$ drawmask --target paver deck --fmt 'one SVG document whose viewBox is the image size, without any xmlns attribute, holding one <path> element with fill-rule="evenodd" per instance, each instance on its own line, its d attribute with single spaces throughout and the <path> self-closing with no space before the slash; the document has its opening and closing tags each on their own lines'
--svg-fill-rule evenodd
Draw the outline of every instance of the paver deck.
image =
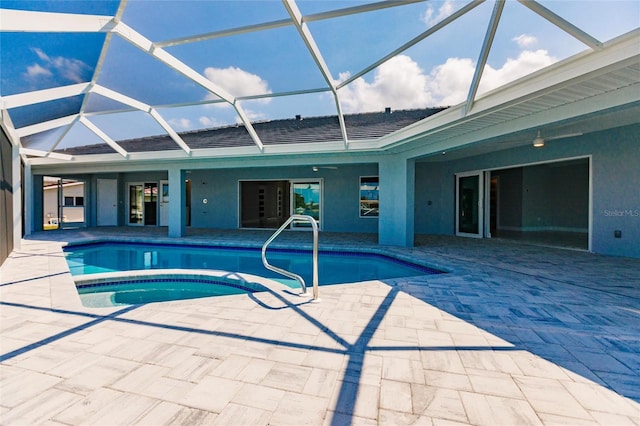
<svg viewBox="0 0 640 426">
<path fill-rule="evenodd" d="M 125 238 L 129 241 L 166 241 L 166 228 L 140 230 L 115 228 L 41 233 L 28 238 L 0 268 L 0 424 L 220 424 L 224 425 L 331 424 L 519 425 L 560 424 L 640 425 L 640 260 L 600 256 L 583 252 L 540 247 L 504 241 L 418 236 L 415 248 L 378 247 L 373 235 L 321 234 L 321 247 L 355 247 L 389 252 L 450 270 L 446 274 L 320 287 L 319 304 L 289 292 L 276 291 L 111 308 L 83 308 L 60 247 L 66 241 Z M 269 236 L 269 232 L 190 230 L 184 242 L 259 245 Z M 308 244 L 307 233 L 289 232 L 276 242 L 282 246 Z"/>
</svg>

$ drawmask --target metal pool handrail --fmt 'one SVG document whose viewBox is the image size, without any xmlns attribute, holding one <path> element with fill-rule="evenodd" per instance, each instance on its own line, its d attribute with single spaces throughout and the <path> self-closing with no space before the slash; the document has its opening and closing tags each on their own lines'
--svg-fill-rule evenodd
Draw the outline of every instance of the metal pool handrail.
<svg viewBox="0 0 640 426">
<path fill-rule="evenodd" d="M 264 266 L 268 269 L 297 280 L 301 285 L 303 294 L 306 294 L 307 286 L 303 278 L 299 275 L 285 270 L 269 264 L 266 258 L 266 250 L 268 245 L 285 229 L 295 220 L 310 222 L 313 230 L 313 252 L 312 256 L 313 264 L 313 299 L 318 300 L 318 227 L 316 221 L 312 216 L 306 215 L 300 215 L 294 214 L 277 230 L 272 234 L 270 238 L 266 241 L 262 247 L 262 261 Z"/>
</svg>

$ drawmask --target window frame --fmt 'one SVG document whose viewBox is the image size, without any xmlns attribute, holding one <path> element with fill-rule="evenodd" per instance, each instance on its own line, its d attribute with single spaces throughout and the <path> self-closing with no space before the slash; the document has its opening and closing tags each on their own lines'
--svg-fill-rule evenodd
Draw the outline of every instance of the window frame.
<svg viewBox="0 0 640 426">
<path fill-rule="evenodd" d="M 359 176 L 359 218 L 379 218 L 379 176 L 366 175 L 368 176 Z M 372 209 L 370 202 L 369 212 L 362 214 L 367 209 L 363 207 L 363 201 L 375 201 L 376 207 Z M 368 182 L 375 182 L 376 184 L 375 189 L 371 190 L 363 189 L 363 186 Z M 375 192 L 375 198 L 363 198 L 363 191 Z M 369 213 L 376 211 L 370 215 Z"/>
</svg>

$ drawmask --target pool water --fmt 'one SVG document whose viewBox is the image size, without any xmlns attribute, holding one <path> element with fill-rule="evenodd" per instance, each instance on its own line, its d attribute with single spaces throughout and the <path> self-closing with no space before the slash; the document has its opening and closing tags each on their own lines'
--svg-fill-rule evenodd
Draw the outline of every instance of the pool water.
<svg viewBox="0 0 640 426">
<path fill-rule="evenodd" d="M 77 289 L 83 306 L 90 307 L 107 307 L 142 304 L 167 301 L 250 293 L 256 290 L 238 286 L 231 285 L 227 283 L 211 282 L 203 280 L 196 280 L 182 279 L 178 280 L 166 279 L 154 279 L 152 280 L 134 280 L 94 285 L 78 285 Z"/>
<path fill-rule="evenodd" d="M 280 281 L 288 284 L 291 280 L 265 268 L 262 263 L 260 249 L 254 248 L 186 246 L 180 245 L 130 244 L 120 243 L 98 243 L 93 244 L 69 246 L 65 248 L 65 255 L 72 275 L 78 275 L 135 270 L 164 269 L 204 269 L 246 273 Z M 405 262 L 378 254 L 364 253 L 321 251 L 318 257 L 318 280 L 321 285 L 388 279 L 433 274 L 442 272 L 433 269 Z M 282 250 L 273 248 L 268 250 L 267 257 L 271 264 L 302 276 L 309 287 L 312 282 L 312 256 L 310 251 L 294 250 Z"/>
</svg>

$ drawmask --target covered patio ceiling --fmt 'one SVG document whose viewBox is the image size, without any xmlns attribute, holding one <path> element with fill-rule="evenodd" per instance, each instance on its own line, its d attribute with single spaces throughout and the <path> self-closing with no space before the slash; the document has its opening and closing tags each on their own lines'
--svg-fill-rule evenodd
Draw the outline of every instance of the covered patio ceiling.
<svg viewBox="0 0 640 426">
<path fill-rule="evenodd" d="M 390 150 L 420 157 L 445 150 L 467 149 L 466 155 L 528 144 L 542 128 L 547 138 L 589 132 L 636 122 L 640 112 L 640 36 L 637 1 L 576 2 L 519 0 L 336 2 L 312 1 L 119 1 L 75 2 L 3 1 L 0 7 L 1 66 L 0 107 L 3 127 L 20 147 L 22 158 L 31 164 L 110 161 L 235 157 Z M 256 122 L 334 116 L 336 140 L 311 143 L 265 144 Z M 445 107 L 441 111 L 385 135 L 351 140 L 346 116 L 388 109 L 399 110 Z M 251 145 L 194 149 L 184 135 L 206 129 L 243 127 Z M 169 150 L 128 151 L 120 141 L 168 136 L 176 146 Z M 78 146 L 88 147 L 80 156 L 64 153 Z M 102 146 L 93 155 L 90 146 Z"/>
</svg>

